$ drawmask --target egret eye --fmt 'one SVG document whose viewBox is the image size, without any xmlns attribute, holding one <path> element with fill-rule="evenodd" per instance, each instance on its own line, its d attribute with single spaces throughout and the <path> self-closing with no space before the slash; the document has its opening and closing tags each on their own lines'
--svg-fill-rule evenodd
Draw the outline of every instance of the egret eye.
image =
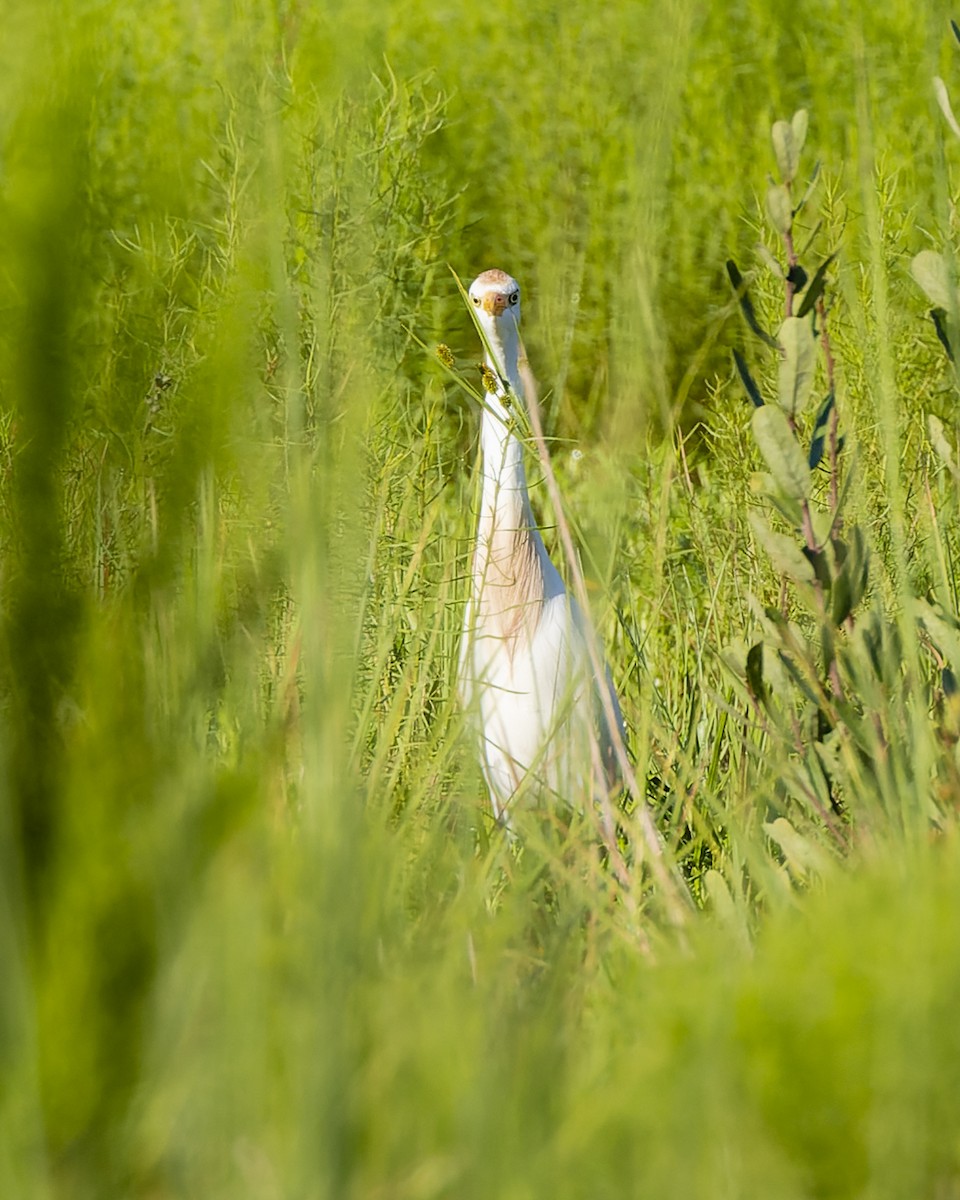
<svg viewBox="0 0 960 1200">
<path fill-rule="evenodd" d="M 472 296 L 471 299 L 475 306 L 480 306 L 480 298 L 477 296 Z"/>
<path fill-rule="evenodd" d="M 516 305 L 519 301 L 519 293 L 514 291 L 509 298 L 509 302 L 511 306 Z"/>
</svg>

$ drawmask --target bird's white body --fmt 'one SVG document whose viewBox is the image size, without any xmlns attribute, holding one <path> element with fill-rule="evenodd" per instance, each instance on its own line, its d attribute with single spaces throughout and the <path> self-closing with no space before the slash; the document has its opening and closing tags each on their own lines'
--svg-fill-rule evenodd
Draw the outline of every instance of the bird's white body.
<svg viewBox="0 0 960 1200">
<path fill-rule="evenodd" d="M 529 774 L 539 787 L 578 807 L 594 792 L 598 778 L 609 787 L 615 775 L 609 732 L 600 711 L 598 687 L 609 688 L 615 716 L 622 718 L 608 677 L 598 681 L 591 665 L 582 615 L 549 557 L 531 511 L 523 463 L 523 445 L 513 431 L 508 408 L 510 390 L 523 402 L 524 390 L 520 372 L 519 288 L 505 272 L 487 271 L 471 284 L 470 295 L 486 338 L 485 359 L 498 381 L 482 417 L 481 448 L 483 480 L 470 598 L 465 616 L 460 665 L 461 698 L 479 717 L 482 766 L 496 817 L 503 820 L 516 790 Z"/>
</svg>

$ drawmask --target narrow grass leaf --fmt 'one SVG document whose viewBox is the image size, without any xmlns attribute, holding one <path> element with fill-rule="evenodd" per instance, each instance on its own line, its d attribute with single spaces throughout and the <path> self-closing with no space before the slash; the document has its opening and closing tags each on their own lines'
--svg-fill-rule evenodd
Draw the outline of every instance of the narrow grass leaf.
<svg viewBox="0 0 960 1200">
<path fill-rule="evenodd" d="M 815 163 L 806 187 L 802 196 L 796 205 L 794 210 L 795 214 L 801 211 L 807 203 L 813 192 L 819 177 L 821 167 L 821 163 L 818 159 Z M 808 240 L 802 252 L 805 252 L 807 247 L 812 243 L 813 233 Z M 815 229 L 814 234 L 818 231 L 820 227 L 819 221 Z"/>
</svg>

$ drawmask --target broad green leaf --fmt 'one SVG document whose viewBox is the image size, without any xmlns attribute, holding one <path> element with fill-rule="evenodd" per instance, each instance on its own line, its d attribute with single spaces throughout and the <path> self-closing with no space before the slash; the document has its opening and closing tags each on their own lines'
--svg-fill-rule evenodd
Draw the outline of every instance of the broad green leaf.
<svg viewBox="0 0 960 1200">
<path fill-rule="evenodd" d="M 812 706 L 816 707 L 820 703 L 815 691 L 811 685 L 811 680 L 814 676 L 814 672 L 809 669 L 804 672 L 788 653 L 781 652 L 780 661 L 792 683 Z"/>
<path fill-rule="evenodd" d="M 954 460 L 953 450 L 946 436 L 943 423 L 937 416 L 931 413 L 927 418 L 928 432 L 932 447 L 945 464 L 955 473 L 957 469 Z"/>
<path fill-rule="evenodd" d="M 854 449 L 842 481 L 837 505 L 834 516 L 834 525 L 841 516 L 844 510 L 854 482 L 857 478 L 859 461 L 856 449 Z"/>
<path fill-rule="evenodd" d="M 953 112 L 951 103 L 947 89 L 943 79 L 938 76 L 933 76 L 933 83 L 935 95 L 939 106 L 950 128 L 956 136 L 960 138 L 960 127 Z"/>
<path fill-rule="evenodd" d="M 826 430 L 835 402 L 835 395 L 832 388 L 826 395 L 816 418 L 814 429 L 814 436 L 821 434 Z"/>
<path fill-rule="evenodd" d="M 765 689 L 764 701 L 771 716 L 778 711 L 768 703 L 772 696 L 779 696 L 789 706 L 791 702 L 791 691 L 790 680 L 783 666 L 783 642 L 795 636 L 795 630 L 778 609 L 762 605 L 753 593 L 749 593 L 750 608 L 757 619 L 763 634 L 763 641 L 757 644 L 761 647 L 761 673 Z"/>
<path fill-rule="evenodd" d="M 768 332 L 761 327 L 757 319 L 744 279 L 734 260 L 730 259 L 726 263 L 726 269 L 732 286 L 735 292 L 742 311 L 750 329 L 767 344 L 773 348 L 777 348 L 777 342 Z"/>
<path fill-rule="evenodd" d="M 736 916 L 733 900 L 726 882 L 721 874 L 715 869 L 711 868 L 704 874 L 704 882 L 707 895 L 718 917 L 727 925 L 733 925 L 736 921 Z"/>
<path fill-rule="evenodd" d="M 785 270 L 782 265 L 765 245 L 758 243 L 755 248 L 757 255 L 774 275 L 780 279 L 785 278 Z"/>
<path fill-rule="evenodd" d="M 817 468 L 822 458 L 825 448 L 829 419 L 834 406 L 834 393 L 831 389 L 824 401 L 818 414 L 813 431 L 808 459 L 808 464 L 811 469 Z"/>
<path fill-rule="evenodd" d="M 826 549 L 830 556 L 831 562 L 833 566 L 834 574 L 840 570 L 847 559 L 849 554 L 849 548 L 848 543 L 838 536 L 831 536 L 826 544 Z"/>
<path fill-rule="evenodd" d="M 931 309 L 930 316 L 934 324 L 938 339 L 943 347 L 951 363 L 955 360 L 955 356 L 952 343 L 957 339 L 950 334 L 950 324 L 946 310 L 939 306 Z"/>
<path fill-rule="evenodd" d="M 752 695 L 759 701 L 763 700 L 765 693 L 763 674 L 763 642 L 758 642 L 751 647 L 747 655 L 745 669 L 747 685 Z"/>
<path fill-rule="evenodd" d="M 831 618 L 835 626 L 841 626 L 853 609 L 853 596 L 849 570 L 845 567 L 840 570 L 835 579 L 831 597 Z"/>
<path fill-rule="evenodd" d="M 841 739 L 835 730 L 813 744 L 815 751 L 822 765 L 828 776 L 833 777 L 839 774 L 842 766 L 841 747 Z"/>
<path fill-rule="evenodd" d="M 948 263 L 944 256 L 932 250 L 925 250 L 918 253 L 911 262 L 911 272 L 915 280 L 933 304 L 943 308 L 949 312 L 954 307 L 954 292 Z"/>
<path fill-rule="evenodd" d="M 809 278 L 806 271 L 799 262 L 791 265 L 786 275 L 786 280 L 792 284 L 795 293 L 802 292 L 806 286 Z"/>
<path fill-rule="evenodd" d="M 772 125 L 771 136 L 779 173 L 782 181 L 786 184 L 792 182 L 795 177 L 799 156 L 795 146 L 794 134 L 791 124 L 784 120 L 778 120 Z"/>
<path fill-rule="evenodd" d="M 771 695 L 779 698 L 786 709 L 791 709 L 795 703 L 796 697 L 791 677 L 784 667 L 785 653 L 783 649 L 768 648 L 765 658 L 764 667 L 765 675 Z"/>
<path fill-rule="evenodd" d="M 746 660 L 748 648 L 743 639 L 738 638 L 726 645 L 720 652 L 721 661 L 738 681 L 742 683 L 746 676 Z"/>
<path fill-rule="evenodd" d="M 825 275 L 828 268 L 835 258 L 836 252 L 834 252 L 818 268 L 803 297 L 802 303 L 796 314 L 800 318 L 804 317 L 811 311 L 824 290 L 826 283 Z"/>
<path fill-rule="evenodd" d="M 802 511 L 797 499 L 786 495 L 778 489 L 772 489 L 767 496 L 770 502 L 787 522 L 799 529 L 802 523 Z"/>
<path fill-rule="evenodd" d="M 742 355 L 734 348 L 733 355 L 738 373 L 749 398 L 757 408 L 763 406 L 764 401 L 757 385 L 752 376 Z"/>
<path fill-rule="evenodd" d="M 775 569 L 782 574 L 798 582 L 812 584 L 815 579 L 814 567 L 794 538 L 772 530 L 758 514 L 750 513 L 749 518 L 752 529 L 758 541 L 767 553 Z"/>
<path fill-rule="evenodd" d="M 765 405 L 754 410 L 752 418 L 753 433 L 763 457 L 777 486 L 788 498 L 800 501 L 808 498 L 810 489 L 810 473 L 803 453 L 791 429 L 785 414 L 778 405 Z"/>
<path fill-rule="evenodd" d="M 827 552 L 822 548 L 815 551 L 808 551 L 805 556 L 812 565 L 815 577 L 824 589 L 828 589 L 832 586 L 833 578 L 829 557 Z"/>
<path fill-rule="evenodd" d="M 829 549 L 832 544 L 830 540 L 835 520 L 834 513 L 828 509 L 811 506 L 811 516 L 815 539 L 818 545 Z"/>
<path fill-rule="evenodd" d="M 791 120 L 791 128 L 796 159 L 795 174 L 799 164 L 799 158 L 802 152 L 806 139 L 809 121 L 807 109 L 799 109 L 794 114 Z"/>
<path fill-rule="evenodd" d="M 960 633 L 954 621 L 941 615 L 926 601 L 918 599 L 914 602 L 916 611 L 931 638 L 946 658 L 955 668 L 960 669 Z"/>
<path fill-rule="evenodd" d="M 833 635 L 833 625 L 826 620 L 823 623 L 820 627 L 820 647 L 824 662 L 829 665 L 836 657 L 836 641 Z"/>
<path fill-rule="evenodd" d="M 850 528 L 850 547 L 845 565 L 850 571 L 852 598 L 852 608 L 856 608 L 864 596 L 869 575 L 870 552 L 862 527 L 855 525 Z"/>
<path fill-rule="evenodd" d="M 850 540 L 846 545 L 840 568 L 835 577 L 831 600 L 831 614 L 834 624 L 839 627 L 859 604 L 865 591 L 869 575 L 869 549 L 860 526 L 853 526 L 850 531 Z M 841 560 L 839 550 L 844 543 L 836 542 L 834 546 L 838 564 Z"/>
<path fill-rule="evenodd" d="M 774 228 L 782 235 L 790 231 L 792 223 L 792 208 L 789 194 L 785 186 L 781 184 L 774 184 L 767 191 L 767 209 Z"/>
<path fill-rule="evenodd" d="M 802 410 L 811 394 L 815 377 L 817 349 L 810 320 L 798 317 L 788 317 L 781 326 L 778 337 L 783 354 L 779 367 L 779 400 L 782 407 L 789 415 L 794 416 Z"/>
<path fill-rule="evenodd" d="M 750 488 L 753 493 L 763 495 L 777 510 L 787 523 L 799 531 L 802 525 L 802 509 L 797 499 L 785 495 L 777 485 L 770 472 L 753 472 L 750 481 Z"/>
<path fill-rule="evenodd" d="M 762 493 L 769 501 L 784 519 L 788 525 L 799 531 L 803 526 L 803 510 L 798 499 L 792 496 L 786 496 L 775 483 L 773 476 L 766 470 L 758 470 L 752 477 L 750 481 L 751 491 Z"/>
<path fill-rule="evenodd" d="M 822 872 L 825 868 L 827 859 L 823 852 L 795 829 L 793 825 L 784 817 L 778 817 L 772 822 L 763 824 L 764 831 L 781 849 L 792 874 L 800 878 L 805 878 L 809 871 Z"/>
</svg>

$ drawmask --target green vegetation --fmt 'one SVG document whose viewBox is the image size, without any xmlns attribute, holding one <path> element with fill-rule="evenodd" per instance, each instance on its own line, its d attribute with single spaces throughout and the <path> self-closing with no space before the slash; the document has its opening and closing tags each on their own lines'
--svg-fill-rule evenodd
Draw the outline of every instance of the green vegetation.
<svg viewBox="0 0 960 1200">
<path fill-rule="evenodd" d="M 40 0 L 6 6 L 0 58 L 0 1187 L 2 1197 L 356 1197 L 960 1197 L 960 620 L 960 480 L 956 375 L 942 343 L 955 345 L 958 143 L 938 107 L 932 76 L 960 97 L 960 50 L 939 4 L 607 3 L 341 5 Z M 631 888 L 617 887 L 591 840 L 537 812 L 520 814 L 522 850 L 495 830 L 453 684 L 472 530 L 477 409 L 433 351 L 449 344 L 457 373 L 476 384 L 477 339 L 454 282 L 496 265 L 522 281 L 527 350 L 541 383 L 547 435 L 628 727 L 630 749 L 685 902 L 677 919 L 622 813 Z M 745 297 L 754 324 L 789 347 L 786 362 L 742 318 Z M 794 248 L 808 280 L 777 274 Z M 556 521 L 541 485 L 535 501 L 548 528 Z"/>
</svg>

